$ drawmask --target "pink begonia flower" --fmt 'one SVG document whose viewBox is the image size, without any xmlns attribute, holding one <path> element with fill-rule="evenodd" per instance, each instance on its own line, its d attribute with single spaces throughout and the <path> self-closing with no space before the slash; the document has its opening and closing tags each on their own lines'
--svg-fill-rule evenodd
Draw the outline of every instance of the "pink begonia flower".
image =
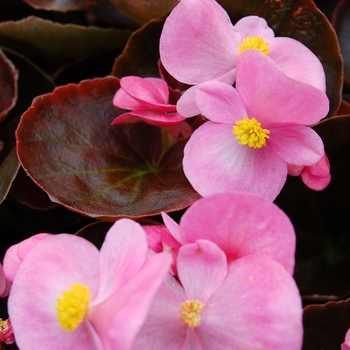
<svg viewBox="0 0 350 350">
<path fill-rule="evenodd" d="M 305 185 L 314 190 L 317 191 L 323 190 L 325 188 L 329 185 L 331 179 L 330 170 L 330 164 L 325 153 L 321 158 L 316 164 L 309 166 L 299 167 L 301 166 L 294 166 L 288 165 L 288 174 L 292 176 L 300 176 Z"/>
<path fill-rule="evenodd" d="M 238 349 L 301 350 L 303 331 L 301 300 L 298 289 L 293 279 L 279 263 L 265 256 L 253 254 L 238 259 L 228 264 L 224 252 L 214 243 L 204 240 L 200 240 L 195 243 L 180 247 L 177 260 L 178 282 L 174 277 L 164 282 L 155 297 L 147 318 L 136 338 L 134 349 L 171 350 L 187 349 L 198 350 Z"/>
<path fill-rule="evenodd" d="M 17 244 L 10 247 L 6 252 L 4 258 L 4 272 L 7 279 L 9 281 L 12 283 L 19 268 L 22 262 L 25 258 L 29 251 L 39 242 L 43 239 L 52 235 L 48 233 L 41 233 L 30 237 Z"/>
<path fill-rule="evenodd" d="M 275 37 L 273 30 L 269 28 L 265 20 L 256 16 L 250 16 L 243 18 L 233 26 L 225 10 L 214 0 L 181 0 L 166 19 L 160 39 L 160 58 L 166 70 L 175 78 L 181 82 L 195 86 L 187 90 L 178 101 L 177 108 L 178 112 L 188 117 L 198 114 L 199 110 L 195 102 L 195 94 L 199 84 L 212 80 L 217 80 L 231 84 L 235 81 L 237 59 L 242 51 L 252 49 L 261 52 L 275 62 L 284 73 L 290 77 L 325 91 L 325 74 L 322 65 L 317 57 L 306 47 L 298 41 L 287 37 Z"/>
<path fill-rule="evenodd" d="M 185 174 L 196 191 L 204 197 L 215 193 L 239 191 L 254 193 L 273 201 L 281 190 L 286 180 L 289 165 L 305 167 L 315 165 L 324 156 L 324 148 L 322 140 L 308 125 L 314 124 L 326 116 L 329 109 L 329 102 L 326 94 L 318 89 L 288 77 L 269 59 L 255 50 L 249 50 L 240 55 L 238 62 L 236 89 L 230 85 L 216 81 L 207 82 L 201 85 L 196 94 L 197 103 L 201 112 L 209 121 L 196 129 L 185 146 L 183 164 Z"/>
<path fill-rule="evenodd" d="M 346 334 L 345 338 L 344 343 L 341 344 L 341 350 L 350 350 L 350 329 L 349 329 Z"/>
<path fill-rule="evenodd" d="M 228 263 L 250 254 L 261 254 L 277 261 L 292 275 L 294 271 L 296 241 L 294 228 L 286 214 L 274 204 L 265 199 L 253 194 L 236 192 L 238 193 L 222 193 L 202 198 L 191 205 L 184 214 L 178 224 L 166 214 L 162 213 L 164 222 L 170 234 L 182 245 L 193 243 L 200 239 L 204 239 L 214 242 L 225 252 Z M 180 249 L 169 239 L 165 239 L 176 252 Z M 151 236 L 151 226 L 147 234 Z"/>
<path fill-rule="evenodd" d="M 8 308 L 17 344 L 21 350 L 31 349 L 65 349 L 74 350 L 103 349 L 107 350 L 122 349 L 131 349 L 135 337 L 146 317 L 152 299 L 168 271 L 172 257 L 167 253 L 154 254 L 151 258 L 147 257 L 147 243 L 145 233 L 139 224 L 127 219 L 121 219 L 114 224 L 108 232 L 100 251 L 90 242 L 80 237 L 67 234 L 54 235 L 41 240 L 30 250 L 21 264 L 15 276 L 8 302 Z"/>
<path fill-rule="evenodd" d="M 185 120 L 187 118 L 177 113 L 175 105 L 168 103 L 169 95 L 169 90 L 166 82 L 159 78 L 142 78 L 135 76 L 122 77 L 120 81 L 120 88 L 116 93 L 113 99 L 113 104 L 119 108 L 130 110 L 129 112 L 122 114 L 115 118 L 111 124 L 114 125 L 128 123 L 134 123 L 142 120 L 150 124 L 158 126 L 169 126 L 177 124 Z"/>
</svg>

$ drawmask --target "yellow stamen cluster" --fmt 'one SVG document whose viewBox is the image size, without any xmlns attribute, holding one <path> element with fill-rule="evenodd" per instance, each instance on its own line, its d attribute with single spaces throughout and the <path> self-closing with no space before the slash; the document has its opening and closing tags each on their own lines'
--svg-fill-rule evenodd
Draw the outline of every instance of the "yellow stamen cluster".
<svg viewBox="0 0 350 350">
<path fill-rule="evenodd" d="M 258 50 L 262 52 L 263 54 L 268 55 L 269 53 L 269 46 L 268 48 L 269 43 L 264 41 L 263 38 L 256 36 L 249 36 L 242 40 L 242 44 L 241 45 L 239 44 L 240 53 L 242 53 L 247 50 L 249 49 Z"/>
<path fill-rule="evenodd" d="M 236 135 L 236 137 L 240 144 L 244 145 L 248 145 L 249 147 L 256 148 L 261 148 L 266 145 L 266 141 L 269 137 L 270 131 L 262 128 L 260 123 L 254 118 L 250 119 L 245 117 L 241 120 L 236 122 L 236 124 L 233 128 L 232 132 Z"/>
<path fill-rule="evenodd" d="M 71 285 L 72 289 L 69 291 L 62 291 L 62 297 L 57 298 L 57 304 L 56 308 L 58 321 L 62 328 L 69 332 L 75 330 L 83 320 L 87 314 L 88 310 L 89 303 L 91 298 L 91 294 L 88 287 L 77 283 Z"/>
<path fill-rule="evenodd" d="M 205 304 L 198 300 L 187 300 L 181 304 L 180 311 L 180 319 L 191 328 L 194 328 L 199 326 L 201 321 L 200 313 L 203 311 Z"/>
</svg>

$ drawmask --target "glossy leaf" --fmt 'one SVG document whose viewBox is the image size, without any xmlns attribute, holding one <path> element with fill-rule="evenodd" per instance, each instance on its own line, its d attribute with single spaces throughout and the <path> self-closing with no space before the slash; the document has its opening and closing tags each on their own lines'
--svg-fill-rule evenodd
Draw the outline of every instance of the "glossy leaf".
<svg viewBox="0 0 350 350">
<path fill-rule="evenodd" d="M 71 84 L 57 89 L 52 93 L 36 98 L 31 108 L 24 114 L 17 130 L 17 148 L 19 157 L 23 167 L 36 183 L 47 192 L 52 200 L 82 214 L 105 220 L 114 221 L 120 217 L 141 217 L 158 214 L 162 211 L 174 211 L 186 207 L 200 197 L 192 188 L 183 174 L 182 165 L 183 150 L 186 140 L 180 140 L 168 149 L 163 150 L 161 129 L 143 123 L 129 124 L 117 126 L 109 126 L 113 119 L 123 111 L 112 106 L 112 98 L 119 86 L 119 80 L 112 77 L 107 78 L 84 81 L 78 85 Z"/>
<path fill-rule="evenodd" d="M 130 31 L 110 28 L 111 29 L 103 29 L 95 27 L 86 27 L 70 24 L 64 25 L 35 17 L 29 17 L 19 21 L 10 21 L 0 23 L 0 45 L 6 46 L 25 55 L 45 70 L 54 70 L 68 64 L 72 64 L 87 58 L 113 51 L 116 55 L 123 48 L 130 34 Z"/>
<path fill-rule="evenodd" d="M 299 287 L 301 294 L 311 301 L 313 295 L 334 296 L 343 296 L 350 292 L 350 240 L 349 232 L 350 228 L 350 207 L 349 203 L 350 193 L 350 141 L 349 137 L 350 123 L 350 115 L 326 119 L 314 127 L 315 131 L 322 137 L 331 167 L 331 183 L 325 190 L 318 192 L 310 190 L 301 182 L 300 177 L 289 177 L 285 186 L 275 202 L 290 218 L 296 230 L 297 240 L 295 278 Z"/>
<path fill-rule="evenodd" d="M 343 0 L 338 3 L 338 5 L 334 13 L 333 22 L 334 27 L 338 36 L 339 43 L 344 63 L 344 78 L 348 85 L 350 82 L 350 5 L 349 1 Z"/>
<path fill-rule="evenodd" d="M 254 14 L 265 18 L 269 25 L 274 31 L 276 36 L 285 36 L 293 38 L 301 42 L 316 54 L 322 63 L 325 70 L 327 83 L 327 94 L 330 100 L 330 109 L 329 116 L 333 116 L 336 112 L 339 106 L 341 99 L 341 93 L 343 74 L 343 69 L 339 46 L 336 35 L 331 25 L 323 13 L 318 10 L 315 4 L 312 0 L 280 0 L 276 1 L 266 0 L 222 0 L 220 3 L 228 13 L 233 23 L 245 16 Z"/>
<path fill-rule="evenodd" d="M 1 178 L 0 195 L 0 203 L 5 199 L 16 176 L 19 168 L 19 163 L 15 149 L 15 138 L 14 134 L 18 124 L 21 115 L 30 105 L 33 98 L 39 95 L 54 90 L 54 83 L 48 76 L 25 57 L 15 52 L 4 48 L 4 51 L 20 72 L 18 82 L 18 98 L 16 104 L 9 114 L 6 120 L 0 126 L 0 138 L 2 145 L 2 150 L 0 153 L 0 174 Z M 36 203 L 38 197 L 37 192 L 42 192 L 37 186 L 36 192 L 32 192 L 31 201 Z M 18 200 L 26 193 L 22 191 L 19 193 Z"/>
<path fill-rule="evenodd" d="M 179 0 L 136 0 L 132 1 L 128 0 L 110 0 L 111 3 L 122 13 L 129 18 L 135 21 L 140 23 L 144 23 L 156 18 L 162 17 L 166 15 L 175 7 Z"/>
<path fill-rule="evenodd" d="M 304 327 L 304 337 L 303 350 L 317 350 L 324 349 L 335 350 L 340 349 L 340 345 L 344 342 L 346 332 L 350 327 L 350 298 L 345 301 L 333 302 L 329 302 L 324 305 L 313 305 L 307 306 L 304 310 L 304 315 L 303 319 Z"/>
<path fill-rule="evenodd" d="M 18 72 L 15 67 L 10 60 L 8 60 L 4 53 L 0 49 L 0 122 L 4 120 L 9 112 L 14 106 L 16 102 L 17 98 L 17 88 Z"/>
<path fill-rule="evenodd" d="M 134 75 L 142 77 L 159 77 L 158 63 L 159 59 L 159 40 L 162 29 L 163 28 L 164 20 L 155 20 L 148 23 L 131 35 L 125 48 L 122 54 L 118 56 L 113 66 L 112 75 L 116 76 L 119 78 L 130 75 Z"/>
<path fill-rule="evenodd" d="M 83 10 L 95 3 L 101 1 L 99 0 L 45 0 L 24 0 L 25 2 L 31 6 L 36 9 L 51 10 L 64 12 L 68 11 L 77 10 Z"/>
</svg>

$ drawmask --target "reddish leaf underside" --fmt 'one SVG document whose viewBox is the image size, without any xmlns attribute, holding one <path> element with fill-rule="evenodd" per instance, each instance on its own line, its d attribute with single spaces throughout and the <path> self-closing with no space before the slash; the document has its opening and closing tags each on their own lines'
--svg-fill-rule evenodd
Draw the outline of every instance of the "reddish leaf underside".
<svg viewBox="0 0 350 350">
<path fill-rule="evenodd" d="M 182 209 L 198 199 L 199 195 L 194 191 L 183 174 L 182 165 L 183 148 L 186 141 L 181 139 L 164 153 L 162 149 L 161 129 L 144 123 L 110 126 L 111 121 L 123 111 L 112 106 L 112 99 L 119 86 L 119 79 L 112 77 L 82 81 L 79 85 L 71 84 L 57 88 L 53 93 L 37 97 L 30 108 L 23 115 L 17 130 L 17 152 L 23 167 L 36 183 L 45 190 L 53 201 L 62 204 L 72 210 L 88 216 L 114 222 L 118 217 L 142 217 Z"/>
<path fill-rule="evenodd" d="M 13 108 L 16 103 L 17 97 L 17 88 L 18 72 L 13 64 L 7 58 L 4 53 L 0 49 L 0 122 L 5 119 L 9 111 Z"/>
</svg>

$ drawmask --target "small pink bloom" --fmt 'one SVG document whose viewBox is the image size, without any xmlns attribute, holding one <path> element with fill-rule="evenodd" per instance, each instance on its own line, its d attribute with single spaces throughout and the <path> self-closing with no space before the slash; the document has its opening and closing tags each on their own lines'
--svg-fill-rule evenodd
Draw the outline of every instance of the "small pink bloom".
<svg viewBox="0 0 350 350">
<path fill-rule="evenodd" d="M 231 262 L 245 256 L 252 254 L 264 255 L 278 262 L 292 275 L 294 271 L 296 242 L 294 229 L 287 215 L 273 203 L 256 195 L 245 193 L 221 193 L 198 200 L 189 207 L 182 217 L 179 225 L 163 212 L 163 218 L 165 225 L 175 240 L 183 245 L 194 243 L 198 240 L 203 239 L 214 242 L 225 252 L 228 262 Z"/>
<path fill-rule="evenodd" d="M 177 113 L 175 105 L 168 103 L 169 95 L 169 90 L 165 81 L 159 78 L 142 78 L 135 76 L 130 76 L 124 77 L 120 80 L 120 88 L 116 93 L 113 100 L 113 103 L 116 107 L 130 110 L 130 112 L 125 113 L 117 117 L 111 124 L 112 125 L 128 123 L 134 123 L 142 120 L 150 124 L 158 126 L 169 126 L 177 124 L 186 119 L 185 117 Z"/>
<path fill-rule="evenodd" d="M 275 37 L 273 32 L 264 19 L 256 16 L 249 16 L 242 19 L 233 26 L 227 14 L 221 6 L 214 0 L 181 0 L 166 19 L 160 39 L 160 55 L 162 63 L 168 72 L 176 79 L 186 84 L 195 85 L 184 93 L 180 99 L 177 106 L 179 113 L 189 117 L 199 113 L 195 100 L 196 85 L 212 80 L 217 80 L 231 84 L 235 81 L 237 60 L 242 51 L 252 49 L 259 51 L 277 64 L 282 71 L 290 77 L 325 91 L 325 75 L 322 65 L 316 56 L 309 49 L 299 42 L 291 38 L 283 37 Z"/>
<path fill-rule="evenodd" d="M 264 256 L 253 254 L 240 258 L 228 264 L 224 252 L 211 241 L 200 240 L 195 243 L 180 247 L 177 261 L 178 279 L 170 278 L 163 284 L 156 295 L 148 316 L 135 341 L 134 349 L 171 350 L 188 349 L 199 350 L 238 349 L 301 350 L 303 336 L 301 299 L 296 285 L 293 279 L 280 264 Z"/>
<path fill-rule="evenodd" d="M 148 259 L 146 236 L 140 225 L 128 219 L 121 219 L 115 223 L 109 231 L 100 251 L 91 243 L 80 237 L 67 234 L 53 235 L 38 242 L 26 255 L 15 276 L 8 302 L 8 308 L 17 344 L 22 349 L 65 349 L 70 350 L 91 349 L 131 349 L 135 337 L 146 317 L 152 299 L 168 271 L 171 260 L 170 254 L 164 253 L 156 254 Z"/>
<path fill-rule="evenodd" d="M 254 193 L 273 201 L 282 188 L 286 180 L 289 165 L 305 167 L 315 165 L 325 155 L 322 139 L 308 125 L 315 123 L 326 116 L 329 108 L 329 102 L 325 93 L 314 87 L 287 77 L 269 58 L 254 50 L 249 50 L 240 55 L 238 61 L 236 89 L 227 84 L 216 81 L 207 82 L 201 85 L 196 94 L 197 104 L 201 112 L 209 121 L 195 130 L 185 147 L 183 163 L 185 174 L 197 192 L 204 197 L 215 193 L 240 191 Z"/>
</svg>

